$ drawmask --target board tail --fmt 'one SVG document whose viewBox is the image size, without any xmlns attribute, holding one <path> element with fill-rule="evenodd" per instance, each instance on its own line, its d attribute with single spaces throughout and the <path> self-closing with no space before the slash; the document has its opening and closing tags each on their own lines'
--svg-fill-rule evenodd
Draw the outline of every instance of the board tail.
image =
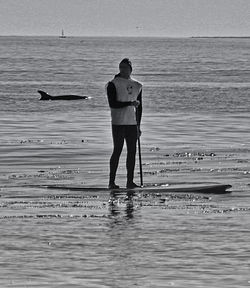
<svg viewBox="0 0 250 288">
<path fill-rule="evenodd" d="M 45 92 L 41 90 L 36 91 L 41 95 L 40 101 L 41 100 L 51 100 L 51 96 Z"/>
</svg>

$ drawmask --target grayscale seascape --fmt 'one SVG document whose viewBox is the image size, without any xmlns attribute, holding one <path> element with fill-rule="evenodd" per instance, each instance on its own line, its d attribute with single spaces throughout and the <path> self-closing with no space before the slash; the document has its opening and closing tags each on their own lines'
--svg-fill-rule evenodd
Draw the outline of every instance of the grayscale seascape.
<svg viewBox="0 0 250 288">
<path fill-rule="evenodd" d="M 250 38 L 128 38 L 68 37 L 64 39 L 57 37 L 0 37 L 0 249 L 0 287 L 115 287 L 170 287 L 201 288 L 224 287 L 240 288 L 250 286 L 250 131 Z M 143 83 L 143 108 L 141 144 L 144 182 L 148 184 L 232 184 L 231 194 L 215 195 L 170 194 L 122 196 L 115 198 L 107 193 L 91 193 L 60 190 L 49 190 L 38 186 L 53 184 L 82 185 L 92 187 L 108 187 L 109 160 L 112 150 L 110 113 L 104 85 L 118 72 L 118 62 L 128 56 L 133 61 L 133 77 Z M 39 101 L 39 88 L 52 95 L 73 94 L 92 97 L 88 100 L 70 101 Z M 126 179 L 125 158 L 126 152 L 124 148 L 117 176 L 117 184 L 125 187 Z M 139 185 L 138 161 L 136 162 L 136 181 Z"/>
</svg>

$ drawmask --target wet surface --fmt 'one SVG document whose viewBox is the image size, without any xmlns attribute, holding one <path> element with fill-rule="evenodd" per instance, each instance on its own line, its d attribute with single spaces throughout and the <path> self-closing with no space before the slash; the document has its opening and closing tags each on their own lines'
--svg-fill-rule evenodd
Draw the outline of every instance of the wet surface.
<svg viewBox="0 0 250 288">
<path fill-rule="evenodd" d="M 95 287 L 114 287 L 114 278 L 116 287 L 134 286 L 145 287 L 159 287 L 170 286 L 183 287 L 190 276 L 194 286 L 198 287 L 201 281 L 208 281 L 206 285 L 218 285 L 222 287 L 244 287 L 249 279 L 249 218 L 250 208 L 245 202 L 247 194 L 236 192 L 226 195 L 206 195 L 163 193 L 141 193 L 73 192 L 67 193 L 63 190 L 53 190 L 26 188 L 25 192 L 15 187 L 1 189 L 0 207 L 1 237 L 0 243 L 1 263 L 1 286 L 6 287 L 41 287 L 45 286 L 56 287 L 91 285 Z M 204 276 L 213 273 L 213 279 L 209 280 Z M 205 278 L 197 275 L 197 269 L 201 271 Z"/>
<path fill-rule="evenodd" d="M 68 37 L 65 41 L 52 37 L 1 37 L 0 50 L 5 57 L 1 59 L 0 106 L 0 287 L 32 287 L 66 288 L 71 287 L 119 288 L 128 287 L 242 288 L 249 287 L 250 192 L 249 169 L 250 158 L 249 103 L 249 39 L 234 39 L 106 38 L 84 38 Z M 143 83 L 143 110 L 141 142 L 144 184 L 179 184 L 184 185 L 221 183 L 232 185 L 232 193 L 224 195 L 205 195 L 165 193 L 154 194 L 146 193 L 124 194 L 94 193 L 34 188 L 40 185 L 82 185 L 92 187 L 107 187 L 109 158 L 112 152 L 110 117 L 104 86 L 117 72 L 117 66 L 122 54 L 127 55 L 134 61 L 134 77 Z M 37 89 L 43 89 L 53 95 L 66 94 L 86 95 L 93 97 L 87 101 L 39 101 Z M 125 153 L 121 157 L 116 183 L 124 188 L 126 182 Z M 135 182 L 139 182 L 138 166 L 137 162 Z"/>
</svg>

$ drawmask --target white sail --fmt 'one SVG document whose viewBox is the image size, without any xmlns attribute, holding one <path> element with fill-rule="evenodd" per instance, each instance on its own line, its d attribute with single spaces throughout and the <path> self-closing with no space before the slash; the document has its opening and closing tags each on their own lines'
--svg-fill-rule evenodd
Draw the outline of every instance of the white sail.
<svg viewBox="0 0 250 288">
<path fill-rule="evenodd" d="M 62 30 L 61 36 L 58 37 L 62 38 L 66 38 L 66 36 L 64 34 L 64 30 L 62 28 Z"/>
</svg>

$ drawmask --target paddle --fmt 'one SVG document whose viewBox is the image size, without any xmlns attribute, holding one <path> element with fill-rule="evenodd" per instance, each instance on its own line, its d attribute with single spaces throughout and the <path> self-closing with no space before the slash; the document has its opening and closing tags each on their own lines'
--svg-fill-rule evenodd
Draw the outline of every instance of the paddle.
<svg viewBox="0 0 250 288">
<path fill-rule="evenodd" d="M 140 139 L 140 135 L 139 134 L 138 141 L 138 149 L 139 159 L 140 175 L 140 182 L 142 188 L 143 186 L 143 175 L 142 166 L 141 151 Z M 139 131 L 139 126 L 138 129 Z"/>
<path fill-rule="evenodd" d="M 141 152 L 140 137 L 140 132 L 138 119 L 137 114 L 138 116 L 138 108 L 136 108 L 136 115 L 137 125 L 138 137 L 137 141 L 138 139 L 138 147 L 139 161 L 140 177 L 140 184 L 142 188 L 143 186 L 143 178 L 142 163 Z"/>
</svg>

